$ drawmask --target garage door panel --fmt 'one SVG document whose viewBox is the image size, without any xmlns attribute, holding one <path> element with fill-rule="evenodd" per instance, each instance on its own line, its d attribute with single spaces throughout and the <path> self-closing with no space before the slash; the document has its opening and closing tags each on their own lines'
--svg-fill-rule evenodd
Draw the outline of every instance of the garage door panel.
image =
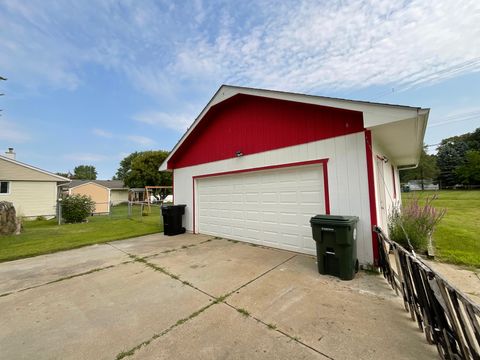
<svg viewBox="0 0 480 360">
<path fill-rule="evenodd" d="M 302 204 L 311 203 L 317 204 L 323 202 L 323 197 L 325 196 L 317 191 L 311 190 L 309 191 L 299 191 L 299 199 Z"/>
<path fill-rule="evenodd" d="M 279 202 L 282 203 L 296 203 L 297 201 L 297 192 L 295 191 L 285 191 L 279 194 Z"/>
<path fill-rule="evenodd" d="M 315 244 L 311 236 L 310 218 L 317 214 L 325 213 L 323 174 L 323 169 L 321 165 L 314 165 L 300 167 L 280 169 L 198 179 L 196 185 L 198 196 L 198 232 L 206 234 L 229 237 L 233 239 L 290 250 L 307 253 L 315 253 Z"/>
</svg>

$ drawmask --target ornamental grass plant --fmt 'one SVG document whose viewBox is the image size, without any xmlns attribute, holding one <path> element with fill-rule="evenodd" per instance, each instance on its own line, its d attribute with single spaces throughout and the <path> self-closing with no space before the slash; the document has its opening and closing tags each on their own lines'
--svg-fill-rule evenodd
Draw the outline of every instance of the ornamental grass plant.
<svg viewBox="0 0 480 360">
<path fill-rule="evenodd" d="M 398 204 L 393 207 L 388 219 L 388 226 L 390 239 L 398 243 L 408 250 L 413 250 L 420 253 L 426 253 L 429 247 L 434 248 L 432 236 L 436 226 L 446 213 L 446 209 L 436 209 L 432 204 L 437 197 L 437 195 L 427 196 L 421 204 L 419 197 L 415 196 L 408 204 L 403 207 Z"/>
</svg>

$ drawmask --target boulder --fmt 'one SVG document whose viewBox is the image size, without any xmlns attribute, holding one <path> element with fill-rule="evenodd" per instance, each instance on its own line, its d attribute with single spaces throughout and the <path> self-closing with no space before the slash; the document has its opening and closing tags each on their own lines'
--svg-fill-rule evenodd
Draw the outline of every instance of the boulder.
<svg viewBox="0 0 480 360">
<path fill-rule="evenodd" d="M 10 235 L 18 232 L 19 226 L 19 222 L 16 216 L 16 210 L 11 202 L 4 201 L 0 201 L 0 235 Z"/>
</svg>

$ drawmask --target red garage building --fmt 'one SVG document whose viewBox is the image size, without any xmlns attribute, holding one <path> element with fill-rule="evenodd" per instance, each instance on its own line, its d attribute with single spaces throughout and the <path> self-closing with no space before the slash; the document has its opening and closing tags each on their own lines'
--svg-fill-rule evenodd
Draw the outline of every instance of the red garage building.
<svg viewBox="0 0 480 360">
<path fill-rule="evenodd" d="M 315 254 L 315 244 L 312 238 L 309 220 L 315 214 L 357 215 L 360 219 L 357 230 L 358 256 L 360 263 L 372 263 L 376 258 L 376 239 L 371 226 L 378 225 L 386 229 L 388 213 L 394 202 L 400 200 L 398 169 L 417 165 L 420 157 L 429 109 L 349 100 L 223 85 L 216 93 L 175 147 L 159 169 L 174 172 L 174 203 L 187 204 L 185 219 L 187 231 L 206 234 L 310 254 Z"/>
</svg>

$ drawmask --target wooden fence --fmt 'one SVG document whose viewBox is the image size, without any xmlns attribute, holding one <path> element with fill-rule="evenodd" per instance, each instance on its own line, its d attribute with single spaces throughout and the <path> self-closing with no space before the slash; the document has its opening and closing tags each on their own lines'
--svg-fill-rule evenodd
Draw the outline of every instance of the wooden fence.
<svg viewBox="0 0 480 360">
<path fill-rule="evenodd" d="M 384 276 L 395 291 L 403 297 L 405 309 L 410 313 L 412 320 L 417 322 L 418 326 L 424 333 L 428 342 L 436 345 L 439 354 L 442 359 L 467 359 L 480 360 L 480 306 L 472 301 L 431 268 L 419 258 L 405 249 L 397 243 L 388 239 L 380 228 L 375 228 L 379 241 L 379 264 Z"/>
</svg>

